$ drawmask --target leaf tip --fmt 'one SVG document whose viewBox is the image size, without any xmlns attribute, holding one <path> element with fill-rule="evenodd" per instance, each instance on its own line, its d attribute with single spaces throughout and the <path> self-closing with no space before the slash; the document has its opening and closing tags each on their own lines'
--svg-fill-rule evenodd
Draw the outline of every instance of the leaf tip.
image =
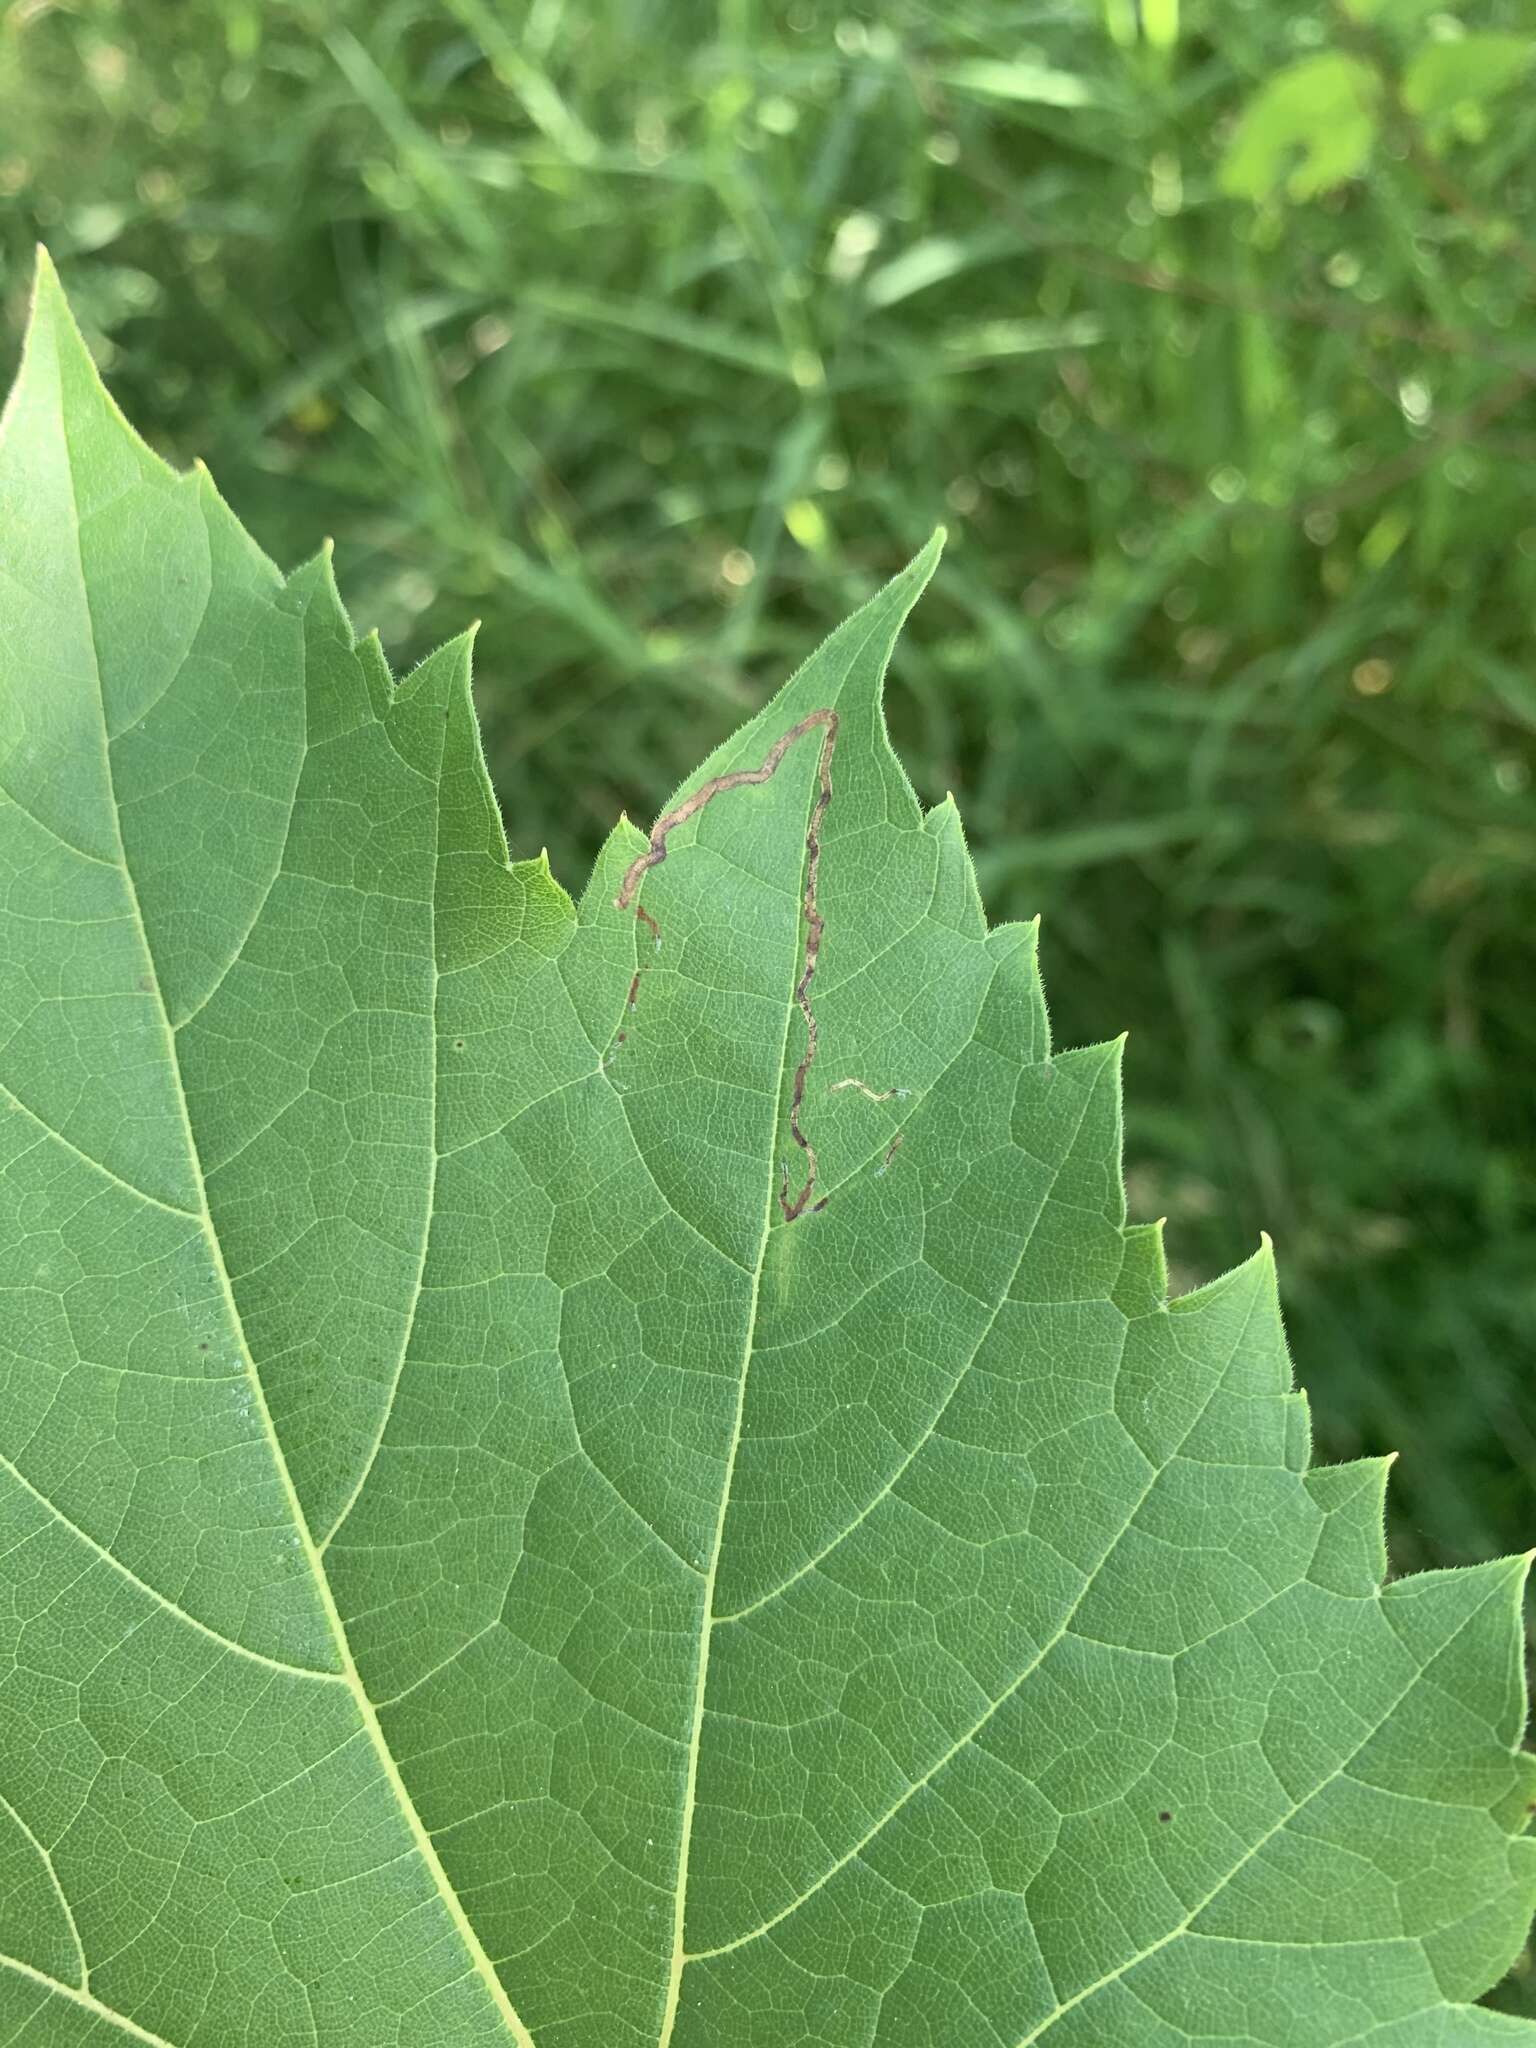
<svg viewBox="0 0 1536 2048">
<path fill-rule="evenodd" d="M 1268 1231 L 1260 1229 L 1260 1245 L 1254 1254 L 1251 1262 L 1256 1275 L 1260 1278 L 1272 1306 L 1278 1309 L 1279 1299 L 1279 1281 L 1274 1242 Z"/>
<path fill-rule="evenodd" d="M 1527 1550 L 1488 1560 L 1485 1566 L 1464 1566 L 1456 1568 L 1462 1575 L 1484 1571 L 1501 1592 L 1512 1597 L 1513 1609 L 1517 1616 L 1523 1607 L 1533 1566 L 1536 1562 L 1536 1545 Z M 1522 1712 L 1521 1723 L 1524 1727 L 1525 1716 Z"/>
<path fill-rule="evenodd" d="M 919 577 L 920 587 L 927 582 L 932 575 L 941 557 L 948 538 L 946 527 L 941 524 L 935 526 L 929 537 L 912 562 L 911 569 Z"/>
<path fill-rule="evenodd" d="M 462 657 L 461 684 L 468 691 L 471 660 L 481 622 L 477 619 L 446 640 L 435 650 L 432 658 L 445 657 L 457 661 Z"/>
<path fill-rule="evenodd" d="M 65 332 L 78 336 L 78 329 L 56 266 L 46 245 L 40 241 L 35 246 L 35 261 L 27 326 L 28 336 L 45 327 L 60 324 Z M 84 348 L 83 337 L 79 344 Z"/>
<path fill-rule="evenodd" d="M 36 249 L 31 298 L 20 364 L 3 408 L 7 422 L 25 387 L 35 389 L 49 415 L 67 412 L 78 419 L 93 415 L 110 433 L 133 448 L 138 459 L 149 461 L 159 475 L 180 483 L 186 480 L 136 432 L 107 388 L 46 244 L 38 243 Z M 212 486 L 204 470 L 201 480 Z"/>
<path fill-rule="evenodd" d="M 935 528 L 923 546 L 872 600 L 872 605 L 895 596 L 901 608 L 898 623 L 907 616 L 934 574 L 946 541 L 946 529 L 941 526 Z"/>
</svg>

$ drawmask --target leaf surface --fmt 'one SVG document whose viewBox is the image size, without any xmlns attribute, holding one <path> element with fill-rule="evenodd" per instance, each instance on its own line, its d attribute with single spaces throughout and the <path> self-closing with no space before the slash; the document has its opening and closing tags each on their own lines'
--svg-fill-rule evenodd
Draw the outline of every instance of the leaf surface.
<svg viewBox="0 0 1536 2048">
<path fill-rule="evenodd" d="M 1052 1052 L 1030 926 L 987 930 L 954 804 L 922 814 L 883 733 L 881 678 L 936 545 L 872 599 L 684 789 L 650 839 L 621 824 L 575 906 L 539 861 L 511 862 L 477 745 L 466 638 L 399 683 L 347 623 L 324 556 L 285 579 L 255 550 L 202 472 L 173 476 L 112 410 L 46 265 L 0 448 L 0 947 L 0 1554 L 0 2043 L 572 2048 L 1476 2048 L 1533 2032 L 1471 2006 L 1521 1943 L 1534 1889 L 1515 1560 L 1382 1586 L 1382 1462 L 1313 1470 L 1268 1256 L 1170 1303 L 1158 1230 L 1124 1220 L 1117 1045 Z"/>
</svg>

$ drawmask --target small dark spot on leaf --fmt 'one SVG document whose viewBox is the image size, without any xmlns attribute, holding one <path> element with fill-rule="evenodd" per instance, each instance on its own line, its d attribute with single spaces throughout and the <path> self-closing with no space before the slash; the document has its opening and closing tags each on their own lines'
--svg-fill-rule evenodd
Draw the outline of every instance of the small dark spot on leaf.
<svg viewBox="0 0 1536 2048">
<path fill-rule="evenodd" d="M 465 1042 L 462 1038 L 453 1040 L 453 1050 L 460 1051 L 464 1050 Z"/>
<path fill-rule="evenodd" d="M 1161 1823 L 1166 1823 L 1171 1822 L 1173 1816 L 1170 1810 L 1163 1810 L 1158 1813 L 1158 1818 Z"/>
<path fill-rule="evenodd" d="M 204 1340 L 199 1343 L 198 1348 L 199 1352 L 204 1353 L 208 1352 L 210 1348 L 208 1340 Z"/>
</svg>

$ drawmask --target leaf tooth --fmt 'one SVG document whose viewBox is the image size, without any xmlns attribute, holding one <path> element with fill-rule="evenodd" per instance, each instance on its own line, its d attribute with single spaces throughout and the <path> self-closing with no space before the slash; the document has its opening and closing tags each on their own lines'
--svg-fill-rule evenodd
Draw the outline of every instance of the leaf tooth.
<svg viewBox="0 0 1536 2048">
<path fill-rule="evenodd" d="M 1311 1582 L 1346 1596 L 1373 1597 L 1384 1579 L 1388 1563 L 1384 1533 L 1387 1484 L 1396 1453 L 1338 1464 L 1317 1466 L 1306 1473 L 1304 1484 L 1325 1518 L 1309 1575 Z"/>
<path fill-rule="evenodd" d="M 987 923 L 974 865 L 968 848 L 961 816 L 952 793 L 947 793 L 942 803 L 932 807 L 923 820 L 922 832 L 936 843 L 938 866 L 931 916 L 969 936 L 984 937 Z"/>
<path fill-rule="evenodd" d="M 1272 1241 L 1267 1233 L 1261 1233 L 1261 1243 L 1248 1257 L 1196 1288 L 1174 1299 L 1170 1305 L 1175 1312 L 1192 1313 L 1207 1307 L 1222 1295 L 1246 1290 L 1271 1297 L 1278 1309 L 1278 1299 Z"/>
<path fill-rule="evenodd" d="M 612 900 L 623 875 L 633 861 L 647 846 L 647 835 L 622 813 L 599 851 L 579 901 L 579 912 L 582 924 L 613 922 L 614 929 L 625 929 L 628 921 L 613 913 Z"/>
<path fill-rule="evenodd" d="M 1128 1317 L 1160 1312 L 1166 1307 L 1168 1287 L 1166 1251 L 1164 1241 L 1164 1218 L 1156 1222 L 1128 1225 L 1124 1232 L 1125 1249 L 1121 1273 L 1112 1297 L 1117 1307 Z"/>
<path fill-rule="evenodd" d="M 198 456 L 186 472 L 177 472 L 165 465 L 176 485 L 195 491 L 204 518 L 212 532 L 233 553 L 244 556 L 255 571 L 271 583 L 281 588 L 285 580 L 282 572 L 242 523 L 222 493 L 207 465 Z M 123 428 L 157 462 L 161 461 L 123 420 Z"/>
<path fill-rule="evenodd" d="M 475 619 L 458 632 L 450 636 L 425 656 L 396 684 L 394 703 L 404 706 L 425 690 L 434 693 L 439 705 L 446 706 L 455 694 L 467 689 L 471 675 L 472 656 L 483 621 Z M 377 638 L 376 628 L 369 638 Z"/>
</svg>

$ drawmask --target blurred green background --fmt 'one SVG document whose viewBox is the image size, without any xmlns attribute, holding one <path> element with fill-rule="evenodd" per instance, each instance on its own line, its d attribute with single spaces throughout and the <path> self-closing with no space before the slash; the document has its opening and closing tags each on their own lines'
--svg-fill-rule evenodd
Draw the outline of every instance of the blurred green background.
<svg viewBox="0 0 1536 2048">
<path fill-rule="evenodd" d="M 1184 1282 L 1245 1256 L 1262 1224 L 1277 1238 L 1295 1351 L 1328 1455 L 1396 1447 L 1394 1560 L 1407 1569 L 1525 1547 L 1536 1535 L 1536 1260 L 1536 793 L 1536 29 L 1526 0 L 1439 9 L 1411 0 L 1278 8 L 1266 0 L 837 8 L 648 0 L 183 0 L 176 7 L 15 0 L 0 16 L 0 284 L 18 332 L 35 236 L 47 239 L 124 406 L 174 459 L 200 454 L 270 553 L 291 564 L 333 533 L 344 593 L 402 665 L 479 614 L 478 686 L 490 757 L 516 850 L 547 846 L 573 886 L 620 807 L 641 817 L 942 519 L 953 540 L 893 671 L 891 722 L 923 799 L 958 793 L 995 917 L 1041 912 L 1057 1035 L 1079 1043 L 1128 1026 L 1128 1164 L 1135 1213 L 1167 1216 Z"/>
</svg>

